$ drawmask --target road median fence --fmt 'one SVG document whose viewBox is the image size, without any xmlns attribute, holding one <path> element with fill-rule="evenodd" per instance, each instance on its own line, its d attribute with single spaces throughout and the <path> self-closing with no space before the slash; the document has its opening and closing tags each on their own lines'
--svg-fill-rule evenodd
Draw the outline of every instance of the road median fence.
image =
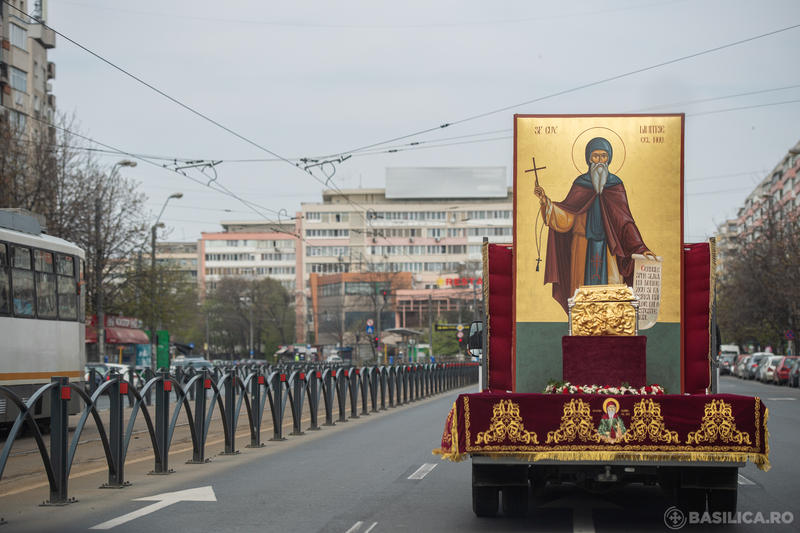
<svg viewBox="0 0 800 533">
<path fill-rule="evenodd" d="M 438 363 L 360 367 L 301 364 L 276 366 L 252 365 L 225 369 L 148 372 L 137 376 L 111 373 L 101 382 L 90 376 L 87 387 L 63 377 L 55 377 L 25 400 L 0 385 L 0 395 L 17 408 L 18 414 L 7 435 L 0 457 L 0 481 L 4 473 L 14 445 L 25 427 L 35 441 L 49 485 L 49 498 L 44 505 L 64 505 L 75 501 L 67 494 L 70 472 L 85 428 L 91 416 L 101 441 L 108 471 L 108 481 L 100 488 L 121 488 L 131 484 L 125 479 L 124 468 L 135 425 L 140 416 L 144 419 L 154 460 L 153 474 L 170 474 L 169 452 L 177 422 L 181 413 L 187 422 L 193 452 L 188 464 L 206 464 L 206 445 L 212 421 L 221 420 L 225 456 L 236 454 L 236 432 L 243 406 L 249 431 L 249 448 L 263 447 L 262 428 L 271 420 L 273 441 L 285 440 L 284 423 L 290 416 L 293 437 L 342 422 L 352 419 L 412 402 L 478 382 L 478 363 Z M 82 407 L 74 431 L 70 431 L 68 406 L 77 397 Z M 49 402 L 50 420 L 37 420 L 34 415 L 40 402 Z M 100 399 L 108 399 L 107 424 L 102 419 L 98 406 Z M 304 431 L 302 424 L 304 411 L 309 414 L 309 424 Z M 45 435 L 49 425 L 50 446 L 46 446 Z M 126 424 L 125 399 L 128 404 Z"/>
</svg>

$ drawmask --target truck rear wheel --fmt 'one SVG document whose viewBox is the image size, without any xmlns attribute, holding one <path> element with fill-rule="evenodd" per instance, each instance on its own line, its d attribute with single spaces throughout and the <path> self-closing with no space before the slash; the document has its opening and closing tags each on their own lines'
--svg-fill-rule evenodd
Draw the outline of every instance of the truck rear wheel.
<svg viewBox="0 0 800 533">
<path fill-rule="evenodd" d="M 518 517 L 527 515 L 528 507 L 528 498 L 529 492 L 527 486 L 508 486 L 502 488 L 502 505 L 503 513 L 508 516 L 514 516 Z"/>
<path fill-rule="evenodd" d="M 712 489 L 708 491 L 708 510 L 710 513 L 717 512 L 724 512 L 735 513 L 737 508 L 738 494 L 738 488 L 732 489 Z"/>
<path fill-rule="evenodd" d="M 499 500 L 499 491 L 497 487 L 477 486 L 472 486 L 473 511 L 477 517 L 493 517 L 497 515 Z"/>
</svg>

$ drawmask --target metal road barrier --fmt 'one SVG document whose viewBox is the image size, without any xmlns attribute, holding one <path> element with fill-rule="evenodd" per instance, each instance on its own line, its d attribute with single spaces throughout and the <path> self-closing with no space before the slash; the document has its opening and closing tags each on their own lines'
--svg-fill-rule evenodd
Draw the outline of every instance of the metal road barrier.
<svg viewBox="0 0 800 533">
<path fill-rule="evenodd" d="M 478 382 L 478 363 L 438 363 L 391 366 L 349 367 L 315 364 L 257 365 L 209 370 L 177 369 L 175 373 L 145 371 L 135 380 L 132 371 L 125 374 L 110 373 L 101 381 L 96 379 L 92 368 L 86 389 L 64 377 L 54 377 L 25 401 L 5 386 L 0 386 L 0 395 L 15 405 L 19 412 L 9 432 L 0 456 L 0 480 L 6 467 L 13 445 L 25 425 L 35 440 L 48 480 L 50 496 L 45 505 L 63 505 L 75 500 L 67 495 L 69 476 L 82 433 L 90 416 L 95 422 L 104 451 L 108 470 L 108 482 L 100 488 L 118 488 L 130 485 L 124 475 L 125 460 L 137 417 L 142 414 L 149 434 L 154 460 L 153 474 L 170 474 L 169 451 L 179 415 L 183 412 L 187 418 L 192 445 L 192 458 L 186 464 L 206 464 L 206 443 L 215 408 L 219 411 L 224 437 L 224 454 L 237 454 L 235 436 L 243 405 L 246 412 L 252 449 L 262 447 L 261 433 L 268 401 L 273 430 L 272 442 L 284 440 L 283 427 L 287 406 L 292 420 L 292 436 L 303 436 L 302 416 L 306 402 L 310 416 L 310 426 L 305 430 L 320 430 L 321 409 L 324 413 L 324 427 L 347 421 L 348 399 L 351 419 L 394 407 Z M 50 447 L 46 447 L 43 432 L 34 417 L 36 403 L 49 402 L 51 409 L 50 430 Z M 68 404 L 74 393 L 80 398 L 84 406 L 71 439 L 68 433 Z M 108 398 L 108 425 L 104 424 L 98 409 L 98 400 Z M 122 406 L 126 397 L 131 408 L 126 426 Z M 338 418 L 334 421 L 334 408 L 338 409 Z"/>
</svg>

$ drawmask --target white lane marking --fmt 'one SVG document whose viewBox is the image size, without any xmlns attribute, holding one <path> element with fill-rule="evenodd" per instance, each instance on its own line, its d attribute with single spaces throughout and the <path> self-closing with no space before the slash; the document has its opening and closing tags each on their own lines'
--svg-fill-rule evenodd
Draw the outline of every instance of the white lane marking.
<svg viewBox="0 0 800 533">
<path fill-rule="evenodd" d="M 595 530 L 592 513 L 592 508 L 587 506 L 580 506 L 573 509 L 573 533 L 595 533 Z"/>
<path fill-rule="evenodd" d="M 154 512 L 160 509 L 181 501 L 217 501 L 212 486 L 205 486 L 192 489 L 160 494 L 152 496 L 134 499 L 134 501 L 156 501 L 156 503 L 147 506 L 143 508 L 91 527 L 90 529 L 99 529 L 104 530 L 109 529 Z"/>
<path fill-rule="evenodd" d="M 775 401 L 794 401 L 798 398 L 790 397 L 772 397 L 770 398 L 766 398 L 766 400 Z"/>
<path fill-rule="evenodd" d="M 358 532 L 363 523 L 362 521 L 357 521 L 351 528 L 346 531 L 346 533 L 354 533 Z"/>
<path fill-rule="evenodd" d="M 741 485 L 755 485 L 755 483 L 744 476 L 740 474 L 738 476 L 738 484 Z"/>
<path fill-rule="evenodd" d="M 407 478 L 413 480 L 421 480 L 436 467 L 436 463 L 425 463 L 412 474 Z"/>
<path fill-rule="evenodd" d="M 370 533 L 377 524 L 377 522 L 373 522 L 370 526 L 364 533 Z"/>
</svg>

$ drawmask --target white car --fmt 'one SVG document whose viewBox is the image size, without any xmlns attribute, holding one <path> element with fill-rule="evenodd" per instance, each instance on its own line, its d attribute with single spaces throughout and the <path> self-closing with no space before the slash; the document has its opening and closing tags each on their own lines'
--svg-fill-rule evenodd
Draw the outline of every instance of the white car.
<svg viewBox="0 0 800 533">
<path fill-rule="evenodd" d="M 326 358 L 326 363 L 335 363 L 333 364 L 339 363 L 343 363 L 343 359 L 338 355 L 331 355 Z"/>
</svg>

